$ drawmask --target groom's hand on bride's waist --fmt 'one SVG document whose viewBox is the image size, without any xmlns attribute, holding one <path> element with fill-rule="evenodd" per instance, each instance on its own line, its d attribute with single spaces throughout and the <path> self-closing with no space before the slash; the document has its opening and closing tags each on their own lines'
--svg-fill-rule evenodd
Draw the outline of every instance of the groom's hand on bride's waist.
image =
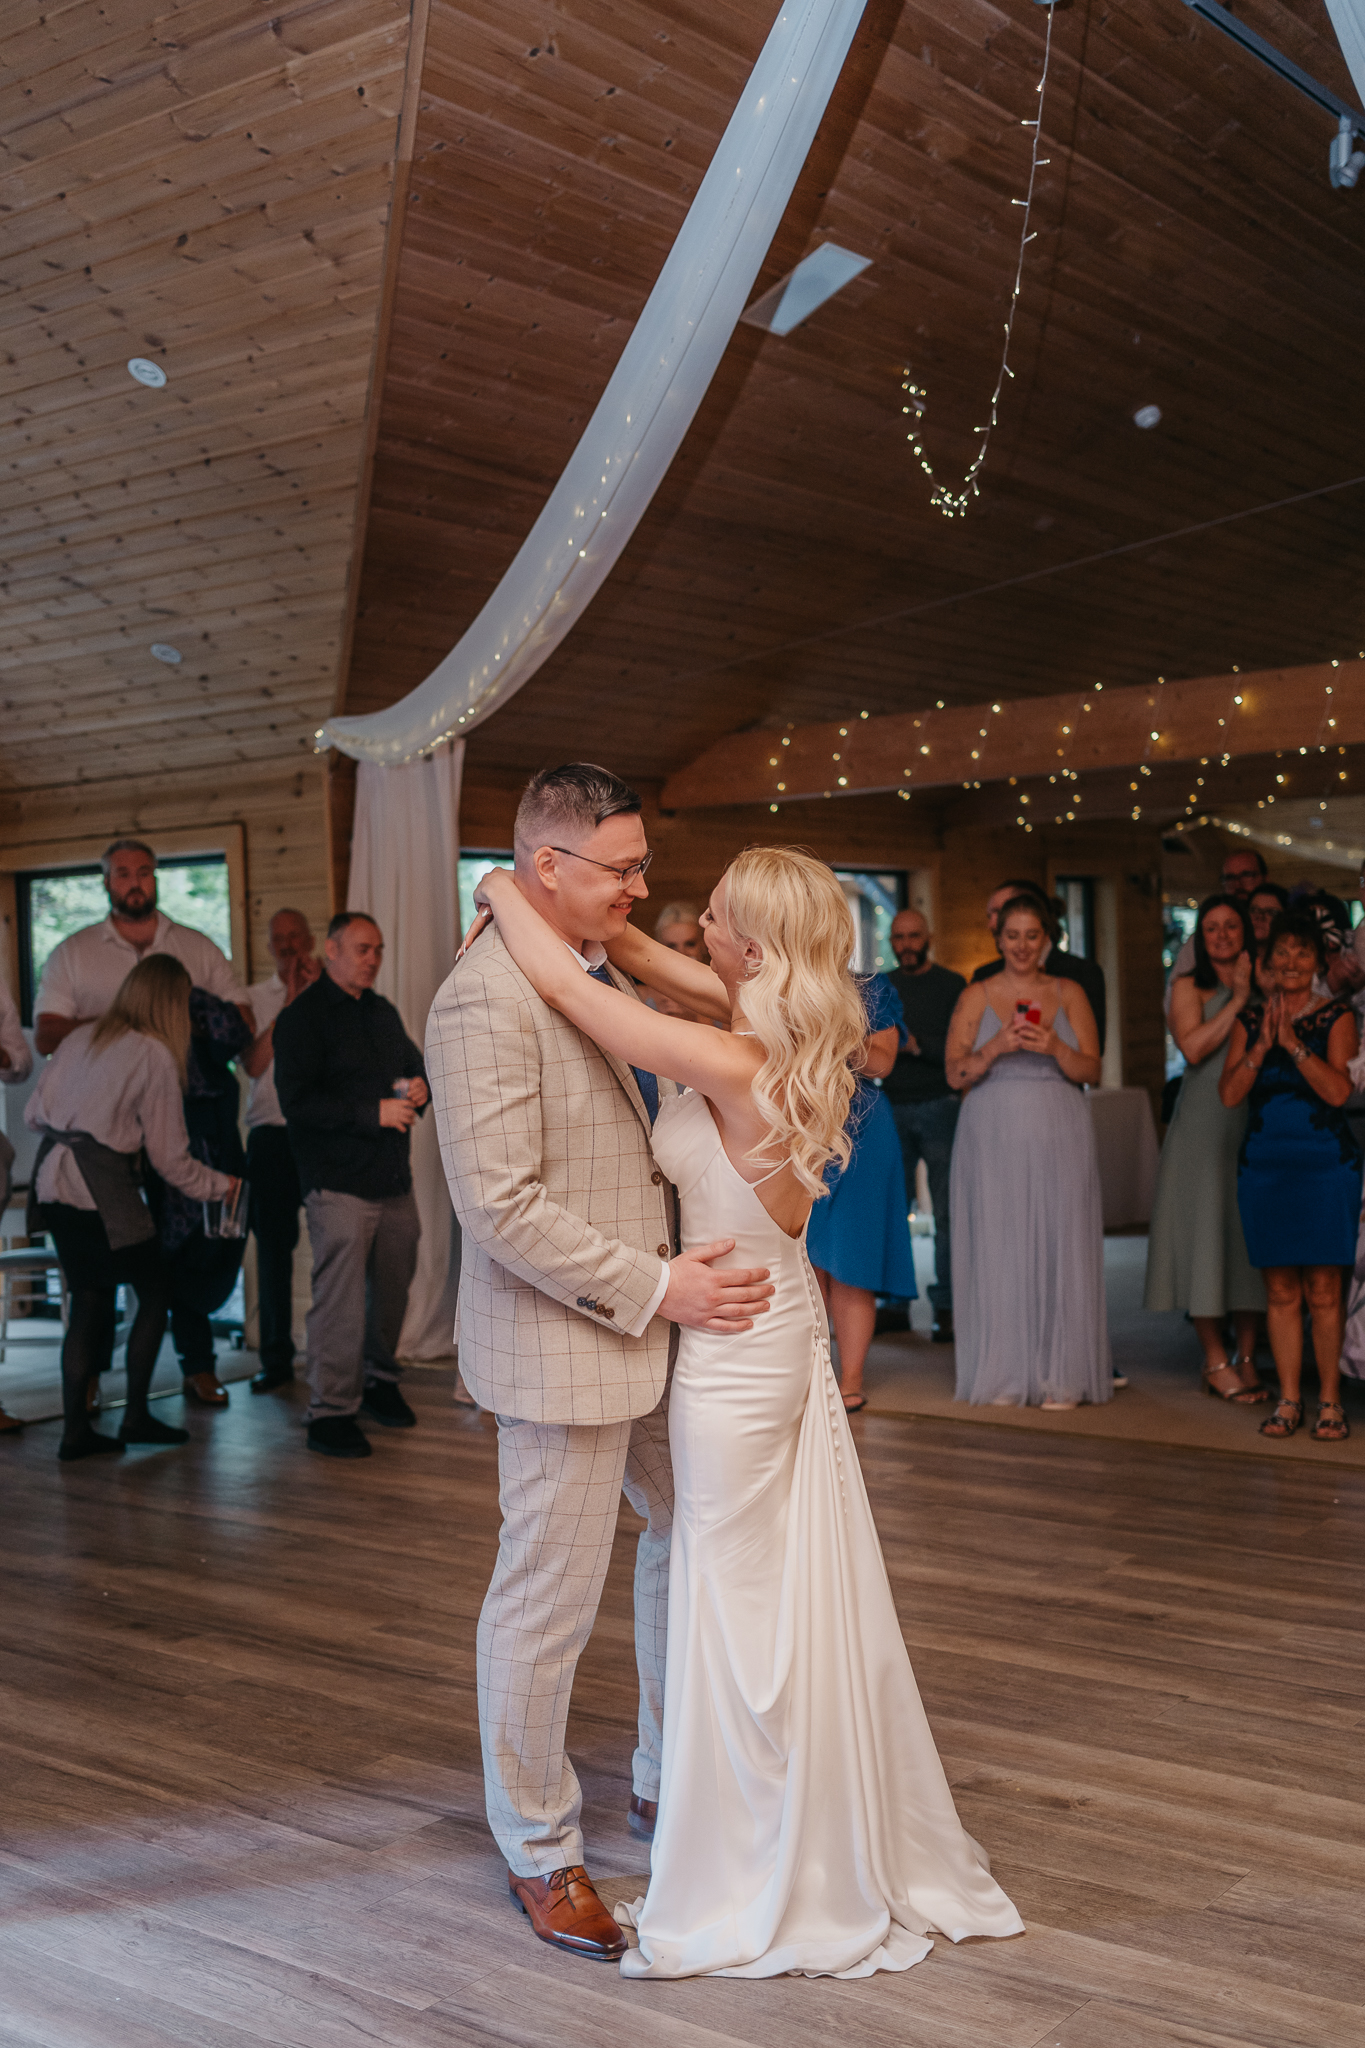
<svg viewBox="0 0 1365 2048">
<path fill-rule="evenodd" d="M 726 1333 L 739 1333 L 752 1328 L 756 1317 L 766 1312 L 775 1289 L 768 1279 L 768 1268 L 714 1270 L 710 1262 L 734 1250 L 734 1240 L 724 1239 L 680 1254 L 670 1262 L 668 1285 L 657 1312 L 667 1319 L 684 1326 Z"/>
</svg>

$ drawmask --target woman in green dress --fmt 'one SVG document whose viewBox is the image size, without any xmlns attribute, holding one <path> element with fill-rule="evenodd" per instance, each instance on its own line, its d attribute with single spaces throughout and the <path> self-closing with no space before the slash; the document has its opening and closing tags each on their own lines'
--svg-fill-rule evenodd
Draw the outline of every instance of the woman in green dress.
<svg viewBox="0 0 1365 2048">
<path fill-rule="evenodd" d="M 1218 1094 L 1226 1044 L 1252 993 L 1255 942 L 1245 908 L 1238 899 L 1218 893 L 1202 902 L 1195 925 L 1195 971 L 1175 980 L 1170 1009 L 1171 1031 L 1188 1064 L 1162 1150 L 1150 1232 L 1144 1306 L 1155 1311 L 1187 1310 L 1204 1349 L 1204 1387 L 1212 1395 L 1244 1406 L 1266 1400 L 1254 1363 L 1258 1316 L 1266 1302 L 1263 1280 L 1248 1258 L 1237 1201 L 1237 1160 L 1246 1120 L 1245 1108 L 1225 1109 Z M 1229 1359 L 1223 1336 L 1225 1317 L 1231 1312 L 1236 1332 L 1236 1357 Z"/>
</svg>

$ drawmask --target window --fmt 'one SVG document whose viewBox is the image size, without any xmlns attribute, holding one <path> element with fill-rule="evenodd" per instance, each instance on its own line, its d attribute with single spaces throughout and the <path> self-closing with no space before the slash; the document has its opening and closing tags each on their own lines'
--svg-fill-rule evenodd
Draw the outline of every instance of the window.
<svg viewBox="0 0 1365 2048">
<path fill-rule="evenodd" d="M 1193 897 L 1182 903 L 1167 898 L 1163 906 L 1163 935 L 1162 966 L 1167 980 L 1184 945 L 1193 935 L 1197 918 L 1197 906 Z M 1186 1063 L 1167 1025 L 1165 1036 L 1165 1074 L 1168 1082 L 1184 1072 Z"/>
<path fill-rule="evenodd" d="M 33 1001 L 46 961 L 58 943 L 76 931 L 102 921 L 110 909 L 100 866 L 96 864 L 20 873 L 15 876 L 19 943 L 22 1022 L 33 1024 Z M 227 859 L 223 854 L 173 857 L 157 862 L 157 907 L 173 920 L 205 933 L 230 957 L 232 947 Z"/>
<path fill-rule="evenodd" d="M 853 915 L 857 934 L 852 965 L 854 973 L 866 974 L 893 970 L 897 964 L 890 942 L 890 927 L 895 914 L 907 905 L 907 875 L 903 872 L 868 871 L 838 868 L 834 872 L 843 889 Z"/>
<path fill-rule="evenodd" d="M 1058 876 L 1056 885 L 1063 907 L 1064 926 L 1059 947 L 1072 955 L 1092 959 L 1096 957 L 1095 930 L 1095 891 L 1093 878 Z"/>
<path fill-rule="evenodd" d="M 494 850 L 462 849 L 458 862 L 458 890 L 461 933 L 467 935 L 475 918 L 474 891 L 482 877 L 493 869 L 513 869 L 514 856 L 511 850 Z"/>
</svg>

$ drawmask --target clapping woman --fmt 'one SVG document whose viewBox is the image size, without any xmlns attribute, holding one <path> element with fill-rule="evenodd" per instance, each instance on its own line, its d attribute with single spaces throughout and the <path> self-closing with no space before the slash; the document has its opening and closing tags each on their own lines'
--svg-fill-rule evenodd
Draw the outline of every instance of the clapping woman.
<svg viewBox="0 0 1365 2048">
<path fill-rule="evenodd" d="M 1267 1325 L 1282 1396 L 1261 1431 L 1269 1437 L 1291 1437 L 1301 1425 L 1302 1306 L 1308 1303 L 1322 1399 L 1312 1435 L 1320 1441 L 1341 1441 L 1350 1433 L 1340 1401 L 1343 1269 L 1353 1263 L 1361 1204 L 1362 1158 L 1342 1108 L 1353 1089 L 1347 1070 L 1358 1044 L 1354 1012 L 1345 995 L 1319 1001 L 1313 994 L 1314 977 L 1326 967 L 1323 937 L 1316 918 L 1285 912 L 1271 926 L 1264 957 L 1276 991 L 1264 1004 L 1247 1005 L 1231 1031 L 1219 1095 L 1226 1106 L 1250 1105 L 1239 1161 L 1238 1200 L 1249 1257 L 1263 1272 L 1268 1300 Z"/>
<path fill-rule="evenodd" d="M 1195 971 L 1175 979 L 1170 1004 L 1170 1029 L 1187 1063 L 1162 1151 L 1150 1230 L 1144 1306 L 1151 1311 L 1188 1311 L 1204 1351 L 1203 1381 L 1209 1394 L 1244 1405 L 1265 1401 L 1254 1360 L 1258 1312 L 1265 1308 L 1265 1287 L 1248 1256 L 1237 1200 L 1237 1160 L 1248 1116 L 1243 1106 L 1225 1107 L 1218 1092 L 1228 1038 L 1252 998 L 1253 924 L 1239 898 L 1213 894 L 1202 903 L 1195 924 Z M 1232 1313 L 1237 1338 L 1235 1360 L 1230 1360 L 1223 1340 L 1224 1318 Z"/>
</svg>

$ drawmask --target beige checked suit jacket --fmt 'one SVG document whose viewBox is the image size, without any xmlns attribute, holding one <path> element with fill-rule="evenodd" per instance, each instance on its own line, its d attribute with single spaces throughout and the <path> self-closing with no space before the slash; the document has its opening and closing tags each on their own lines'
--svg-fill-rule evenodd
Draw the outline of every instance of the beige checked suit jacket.
<svg viewBox="0 0 1365 2048">
<path fill-rule="evenodd" d="M 636 1321 L 658 1288 L 659 1260 L 673 1253 L 675 1194 L 650 1153 L 648 1116 L 629 1065 L 607 1054 L 541 1000 L 491 927 L 458 962 L 434 999 L 426 1031 L 426 1062 L 446 1179 L 463 1233 L 458 1342 L 462 1376 L 482 1407 L 528 1421 L 585 1425 L 625 1420 L 648 1413 L 664 1394 L 673 1327 L 654 1316 L 641 1337 L 626 1336 L 621 1326 Z M 661 1101 L 677 1089 L 660 1077 Z"/>
</svg>

